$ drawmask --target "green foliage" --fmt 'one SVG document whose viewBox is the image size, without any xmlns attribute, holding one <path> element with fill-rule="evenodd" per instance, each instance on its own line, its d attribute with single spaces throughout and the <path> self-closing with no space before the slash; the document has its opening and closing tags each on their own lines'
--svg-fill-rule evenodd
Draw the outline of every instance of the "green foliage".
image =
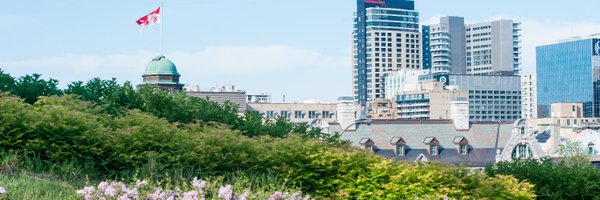
<svg viewBox="0 0 600 200">
<path fill-rule="evenodd" d="M 286 188 L 299 188 L 306 192 L 327 198 L 350 198 L 354 199 L 377 198 L 411 198 L 415 197 L 436 198 L 446 195 L 453 198 L 484 199 L 497 195 L 506 199 L 528 199 L 532 196 L 529 184 L 504 177 L 488 177 L 440 164 L 431 165 L 397 164 L 363 150 L 337 145 L 321 138 L 317 139 L 298 134 L 284 134 L 304 125 L 293 127 L 281 119 L 264 124 L 254 121 L 251 127 L 258 131 L 271 131 L 275 137 L 257 134 L 252 138 L 221 124 L 198 121 L 189 123 L 172 123 L 166 118 L 159 118 L 141 111 L 123 109 L 119 115 L 107 114 L 103 108 L 69 95 L 46 97 L 31 105 L 17 98 L 3 94 L 0 98 L 0 127 L 3 135 L 0 139 L 0 149 L 23 158 L 18 163 L 8 157 L 4 163 L 12 170 L 22 168 L 37 172 L 50 172 L 63 178 L 73 180 L 87 176 L 95 180 L 147 178 L 161 180 L 171 177 L 205 177 L 226 176 L 232 172 L 264 174 L 275 174 L 282 179 Z M 169 97 L 165 95 L 158 98 L 185 100 L 182 96 Z"/>
<path fill-rule="evenodd" d="M 58 81 L 54 79 L 45 80 L 40 78 L 42 76 L 39 74 L 35 74 L 31 75 L 26 75 L 16 80 L 15 84 L 11 91 L 15 95 L 19 96 L 24 99 L 28 103 L 32 104 L 37 101 L 39 97 L 44 96 L 59 95 L 63 92 L 58 88 Z"/>
<path fill-rule="evenodd" d="M 275 120 L 263 120 L 261 114 L 254 112 L 249 112 L 242 116 L 237 113 L 239 106 L 230 102 L 220 104 L 210 100 L 187 96 L 184 92 L 172 94 L 160 91 L 151 85 L 142 85 L 137 89 L 129 82 L 119 85 L 115 79 L 105 80 L 94 78 L 84 83 L 80 81 L 71 83 L 64 91 L 65 94 L 75 95 L 84 100 L 91 102 L 93 106 L 98 107 L 103 113 L 118 116 L 124 115 L 129 110 L 138 110 L 166 120 L 170 122 L 185 124 L 200 122 L 215 122 L 227 125 L 231 129 L 238 130 L 247 136 L 252 137 L 267 135 L 278 137 L 284 137 L 291 133 L 297 133 L 309 138 L 317 138 L 334 142 L 335 138 L 321 133 L 321 129 L 309 127 L 305 124 L 295 125 L 285 118 L 279 118 Z M 45 80 L 40 78 L 40 74 L 26 75 L 16 80 L 8 74 L 0 70 L 0 91 L 7 91 L 22 98 L 28 103 L 33 104 L 42 96 L 60 95 L 64 92 L 57 88 L 58 82 L 53 79 Z"/>
<path fill-rule="evenodd" d="M 512 162 L 504 162 L 498 163 L 494 166 L 490 166 L 486 167 L 486 173 L 491 176 L 500 175 L 511 175 L 521 180 L 525 180 L 536 185 L 535 190 L 539 199 L 600 199 L 600 171 L 593 168 L 588 159 L 577 157 L 567 158 L 557 163 L 553 162 L 550 158 L 544 158 L 540 160 L 519 160 Z"/>
<path fill-rule="evenodd" d="M 66 182 L 53 178 L 24 173 L 8 175 L 0 173 L 0 186 L 5 188 L 7 193 L 7 199 L 21 200 L 29 200 L 33 199 L 40 200 L 51 200 L 62 199 L 66 200 L 73 199 L 78 199 L 75 193 L 75 188 Z"/>
<path fill-rule="evenodd" d="M 4 73 L 4 72 L 1 68 L 0 71 L 0 92 L 7 92 L 11 91 L 12 87 L 13 89 L 15 85 L 15 81 L 14 79 L 10 74 Z"/>
</svg>

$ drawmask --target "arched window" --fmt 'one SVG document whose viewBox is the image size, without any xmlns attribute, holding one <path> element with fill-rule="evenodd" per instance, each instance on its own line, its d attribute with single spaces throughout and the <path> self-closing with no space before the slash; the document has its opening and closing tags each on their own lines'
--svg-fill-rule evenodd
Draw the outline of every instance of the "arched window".
<svg viewBox="0 0 600 200">
<path fill-rule="evenodd" d="M 594 144 L 590 142 L 588 145 L 588 155 L 590 156 L 594 156 L 595 154 Z"/>
<path fill-rule="evenodd" d="M 520 130 L 520 136 L 523 137 L 525 136 L 525 127 L 521 127 Z"/>
<path fill-rule="evenodd" d="M 532 158 L 533 156 L 532 152 L 528 145 L 524 144 L 519 144 L 513 149 L 512 156 L 513 159 L 523 159 Z"/>
</svg>

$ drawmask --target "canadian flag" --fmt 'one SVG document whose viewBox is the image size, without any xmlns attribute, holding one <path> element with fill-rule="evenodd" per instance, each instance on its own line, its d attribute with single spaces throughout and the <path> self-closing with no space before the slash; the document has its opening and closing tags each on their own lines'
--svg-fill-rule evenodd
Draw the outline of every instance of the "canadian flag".
<svg viewBox="0 0 600 200">
<path fill-rule="evenodd" d="M 158 8 L 147 15 L 144 16 L 137 20 L 136 22 L 139 26 L 140 31 L 143 31 L 144 28 L 152 24 L 160 24 L 160 7 L 158 7 Z"/>
</svg>

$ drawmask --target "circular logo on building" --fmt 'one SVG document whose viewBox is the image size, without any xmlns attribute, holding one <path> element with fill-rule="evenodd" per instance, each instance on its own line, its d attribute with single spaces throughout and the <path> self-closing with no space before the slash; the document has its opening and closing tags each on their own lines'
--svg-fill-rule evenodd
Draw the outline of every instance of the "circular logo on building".
<svg viewBox="0 0 600 200">
<path fill-rule="evenodd" d="M 444 84 L 448 83 L 447 82 L 447 78 L 444 76 L 443 76 L 439 78 L 439 81 Z"/>
<path fill-rule="evenodd" d="M 600 40 L 596 42 L 595 46 L 594 50 L 595 48 L 595 51 L 596 55 L 600 55 Z"/>
</svg>

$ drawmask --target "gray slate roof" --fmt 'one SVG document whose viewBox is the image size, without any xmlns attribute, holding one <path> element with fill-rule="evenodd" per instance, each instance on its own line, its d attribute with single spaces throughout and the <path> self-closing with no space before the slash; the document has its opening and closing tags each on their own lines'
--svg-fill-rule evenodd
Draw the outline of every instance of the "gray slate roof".
<svg viewBox="0 0 600 200">
<path fill-rule="evenodd" d="M 376 154 L 397 160 L 415 161 L 422 154 L 429 160 L 437 160 L 453 164 L 464 164 L 470 167 L 482 167 L 488 164 L 494 163 L 497 149 L 502 149 L 508 141 L 510 136 L 513 123 L 477 123 L 471 124 L 470 130 L 456 130 L 453 123 L 448 120 L 390 120 L 382 121 L 376 120 L 370 125 L 362 125 L 355 131 L 347 132 L 342 135 L 342 139 L 348 140 L 352 142 L 353 146 L 361 147 L 361 139 L 368 138 L 374 142 L 374 150 Z M 405 156 L 396 156 L 394 142 L 399 140 L 400 138 L 406 142 L 405 149 L 406 149 Z M 439 143 L 439 153 L 436 157 L 429 154 L 429 145 L 427 145 L 434 137 Z M 464 138 L 468 141 L 468 155 L 460 155 L 458 143 Z"/>
</svg>

